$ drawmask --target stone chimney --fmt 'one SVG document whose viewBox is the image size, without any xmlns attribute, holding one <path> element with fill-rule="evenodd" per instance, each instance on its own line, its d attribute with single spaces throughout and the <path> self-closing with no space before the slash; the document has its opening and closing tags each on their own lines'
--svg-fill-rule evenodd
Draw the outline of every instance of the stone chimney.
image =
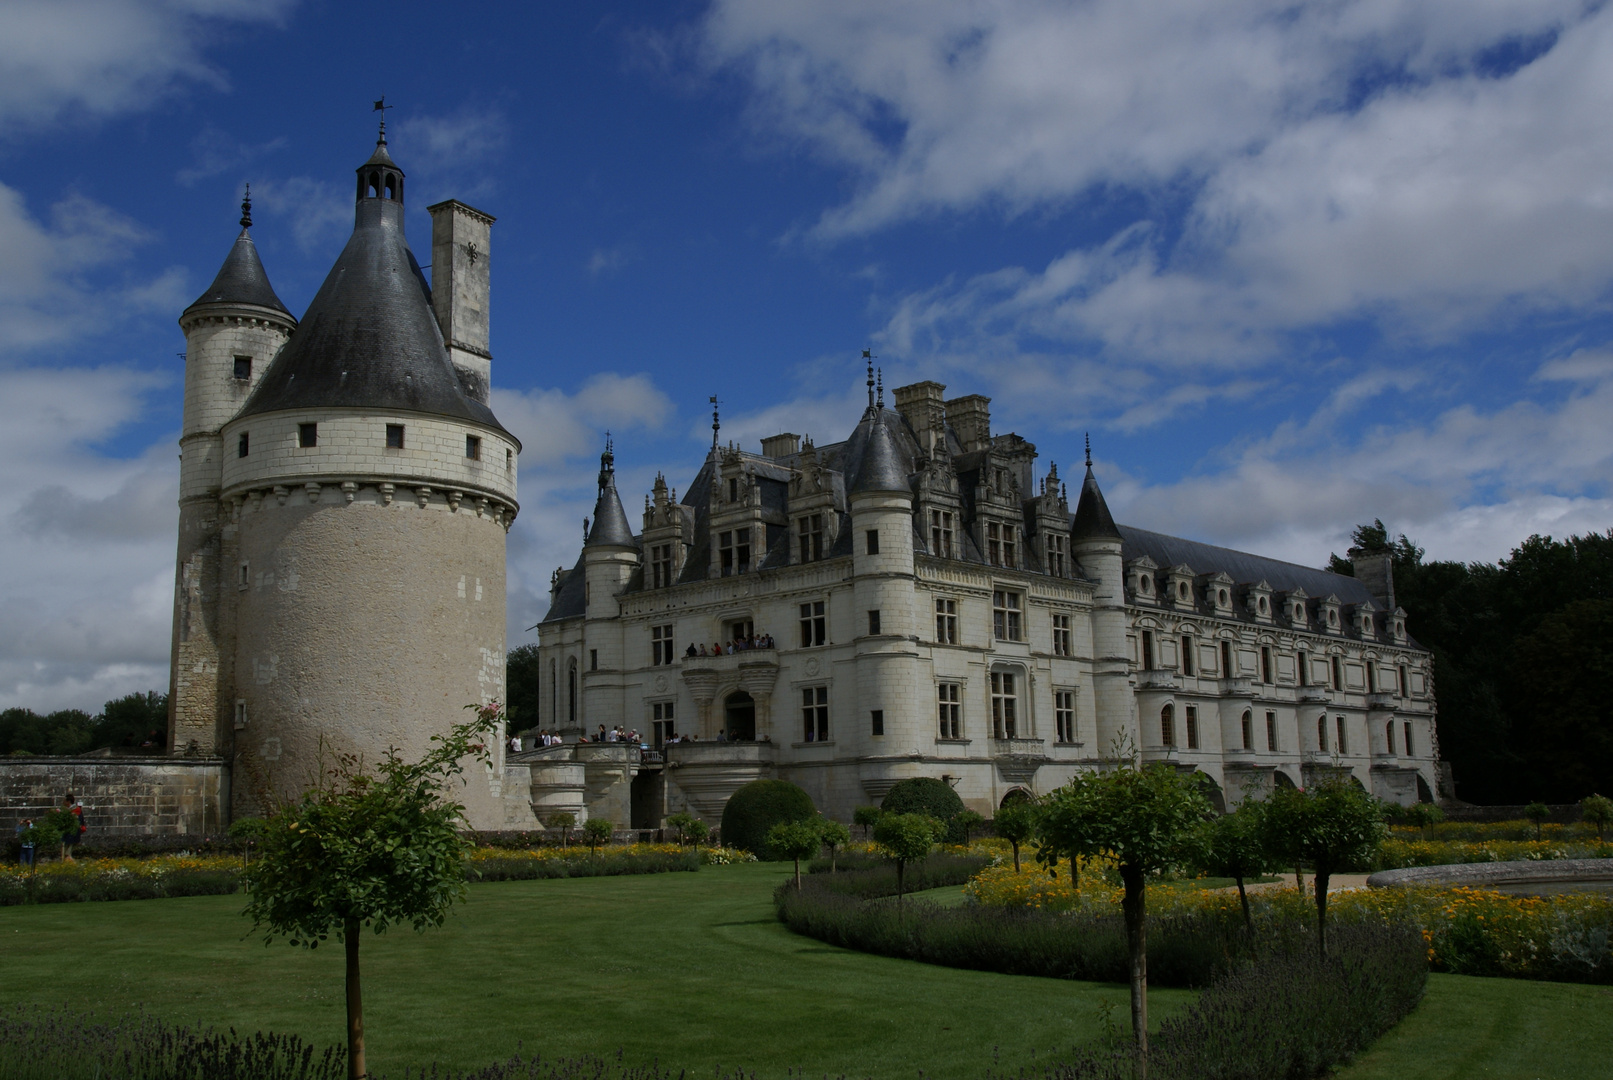
<svg viewBox="0 0 1613 1080">
<path fill-rule="evenodd" d="M 944 400 L 944 385 L 931 381 L 924 381 L 895 389 L 893 394 L 896 410 L 903 416 L 927 455 L 934 456 L 936 444 L 943 442 L 947 412 Z"/>
<path fill-rule="evenodd" d="M 491 360 L 489 326 L 490 280 L 490 231 L 495 218 L 453 199 L 427 207 L 432 219 L 432 303 L 451 361 L 467 395 L 486 405 L 489 393 Z"/>
<path fill-rule="evenodd" d="M 986 449 L 991 443 L 989 408 L 990 399 L 980 395 L 969 395 L 945 402 L 946 419 L 956 432 L 965 452 L 971 452 Z"/>
<path fill-rule="evenodd" d="M 792 433 L 782 433 L 761 439 L 762 452 L 763 456 L 774 459 L 790 456 L 800 452 L 800 436 Z"/>
<path fill-rule="evenodd" d="M 1366 586 L 1380 607 L 1391 612 L 1397 607 L 1392 572 L 1392 554 L 1388 552 L 1366 553 L 1353 548 L 1349 553 L 1354 577 Z"/>
</svg>

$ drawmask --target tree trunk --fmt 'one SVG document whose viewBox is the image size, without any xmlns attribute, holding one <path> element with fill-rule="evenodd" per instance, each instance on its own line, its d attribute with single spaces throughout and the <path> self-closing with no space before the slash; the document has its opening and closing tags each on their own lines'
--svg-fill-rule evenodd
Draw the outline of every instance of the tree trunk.
<svg viewBox="0 0 1613 1080">
<path fill-rule="evenodd" d="M 1316 901 L 1318 912 L 1318 935 L 1319 951 L 1324 957 L 1326 954 L 1326 913 L 1328 886 L 1330 875 L 1329 871 L 1319 865 L 1314 875 L 1314 884 L 1316 892 Z"/>
<path fill-rule="evenodd" d="M 903 906 L 903 901 L 904 867 L 905 860 L 898 859 L 897 864 L 898 888 L 898 905 L 899 909 Z"/>
<path fill-rule="evenodd" d="M 1017 875 L 1021 870 L 1020 861 L 1019 844 L 1016 842 L 1011 842 L 1013 851 L 1014 865 L 1014 870 Z"/>
<path fill-rule="evenodd" d="M 1145 877 L 1142 868 L 1121 864 L 1120 871 L 1124 887 L 1123 910 L 1130 953 L 1130 985 L 1132 1022 L 1136 1051 L 1135 1080 L 1146 1080 L 1148 1051 L 1147 1016 L 1146 914 Z"/>
<path fill-rule="evenodd" d="M 362 1002 L 359 960 L 359 943 L 360 927 L 357 920 L 350 919 L 345 922 L 344 933 L 346 960 L 346 992 L 348 1059 L 348 1075 L 351 1080 L 363 1080 L 366 1076 Z"/>
<path fill-rule="evenodd" d="M 1296 886 L 1301 896 L 1304 896 L 1305 888 L 1302 866 L 1296 865 L 1294 869 L 1296 881 Z"/>
<path fill-rule="evenodd" d="M 1238 875 L 1235 879 L 1237 885 L 1242 909 L 1246 924 L 1246 931 L 1251 934 L 1253 932 L 1251 911 L 1245 887 L 1245 879 Z"/>
<path fill-rule="evenodd" d="M 794 871 L 795 883 L 798 893 L 801 889 L 801 884 L 800 860 L 797 856 L 794 860 Z"/>
</svg>

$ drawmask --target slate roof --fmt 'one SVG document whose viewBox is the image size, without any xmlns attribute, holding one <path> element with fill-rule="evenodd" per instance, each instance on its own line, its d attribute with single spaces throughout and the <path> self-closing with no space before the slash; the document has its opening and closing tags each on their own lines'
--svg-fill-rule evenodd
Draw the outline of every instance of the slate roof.
<svg viewBox="0 0 1613 1080">
<path fill-rule="evenodd" d="M 489 408 L 466 394 L 450 362 L 432 306 L 430 289 L 404 235 L 404 205 L 395 199 L 370 197 L 357 200 L 354 232 L 303 317 L 295 333 L 270 366 L 240 415 L 313 407 L 385 408 L 459 419 L 503 430 Z"/>
<path fill-rule="evenodd" d="M 842 458 L 847 473 L 856 475 L 848 492 L 907 492 L 911 491 L 909 478 L 914 470 L 912 454 L 906 447 L 899 444 L 891 429 L 893 424 L 904 425 L 900 414 L 881 409 L 876 413 L 865 417 L 845 446 Z"/>
<path fill-rule="evenodd" d="M 243 227 L 211 285 L 185 312 L 205 304 L 221 303 L 254 305 L 279 311 L 289 316 L 290 312 L 274 292 L 248 229 Z"/>
<path fill-rule="evenodd" d="M 1122 536 L 1107 506 L 1090 464 L 1088 464 L 1076 510 L 1072 517 L 1071 531 L 1073 539 L 1120 539 Z"/>
<path fill-rule="evenodd" d="M 637 547 L 638 543 L 627 518 L 615 484 L 612 449 L 607 448 L 601 458 L 601 468 L 598 480 L 598 492 L 591 528 L 584 546 L 604 546 Z"/>
<path fill-rule="evenodd" d="M 1122 557 L 1127 561 L 1144 556 L 1151 558 L 1161 569 L 1185 563 L 1197 574 L 1225 572 L 1238 584 L 1252 584 L 1264 580 L 1277 592 L 1287 592 L 1301 587 L 1313 600 L 1335 595 L 1345 604 L 1376 603 L 1369 589 L 1358 579 L 1313 568 L 1120 524 L 1118 531 L 1123 540 Z"/>
</svg>

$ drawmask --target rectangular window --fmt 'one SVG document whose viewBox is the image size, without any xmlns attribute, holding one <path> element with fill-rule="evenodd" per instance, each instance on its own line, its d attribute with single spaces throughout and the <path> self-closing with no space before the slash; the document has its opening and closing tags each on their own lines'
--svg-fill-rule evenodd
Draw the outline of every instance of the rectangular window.
<svg viewBox="0 0 1613 1080">
<path fill-rule="evenodd" d="M 513 469 L 513 461 L 514 453 L 513 449 L 506 448 L 506 471 Z"/>
<path fill-rule="evenodd" d="M 1187 749 L 1199 749 L 1199 734 L 1197 708 L 1193 705 L 1184 706 L 1187 745 Z"/>
<path fill-rule="evenodd" d="M 1183 675 L 1189 677 L 1194 676 L 1194 652 L 1195 646 L 1192 638 L 1188 636 L 1183 636 L 1180 641 L 1181 655 L 1181 670 Z"/>
<path fill-rule="evenodd" d="M 826 644 L 826 605 L 824 601 L 819 601 L 800 604 L 800 638 L 802 647 L 820 646 Z"/>
<path fill-rule="evenodd" d="M 993 625 L 995 637 L 1000 640 L 1015 641 L 1022 641 L 1022 596 L 1014 592 L 1003 590 L 995 590 L 993 594 Z"/>
<path fill-rule="evenodd" d="M 803 742 L 823 742 L 828 740 L 828 718 L 827 687 L 811 687 L 802 689 L 803 703 L 802 712 L 804 733 Z"/>
<path fill-rule="evenodd" d="M 1267 711 L 1265 715 L 1266 720 L 1268 751 L 1275 752 L 1279 749 L 1278 742 L 1277 717 L 1275 711 Z"/>
<path fill-rule="evenodd" d="M 1006 672 L 991 672 L 991 701 L 994 737 L 1000 739 L 1012 739 L 1017 737 L 1017 696 L 1015 686 L 1016 675 Z"/>
<path fill-rule="evenodd" d="M 726 639 L 733 642 L 745 642 L 754 636 L 754 627 L 753 620 L 746 619 L 728 621 L 725 625 Z"/>
<path fill-rule="evenodd" d="M 871 710 L 871 734 L 874 736 L 884 736 L 884 722 L 882 710 Z"/>
<path fill-rule="evenodd" d="M 1309 659 L 1308 654 L 1302 651 L 1298 653 L 1296 658 L 1297 676 L 1298 685 L 1303 687 L 1309 685 Z"/>
<path fill-rule="evenodd" d="M 1402 733 L 1403 739 L 1402 743 L 1404 754 L 1409 757 L 1415 754 L 1413 742 L 1413 730 L 1411 721 L 1407 721 L 1403 723 Z"/>
<path fill-rule="evenodd" d="M 598 670 L 598 649 L 590 649 L 590 670 Z"/>
<path fill-rule="evenodd" d="M 876 636 L 881 634 L 881 619 L 879 610 L 870 610 L 868 613 L 868 632 L 870 636 Z"/>
<path fill-rule="evenodd" d="M 236 380 L 245 381 L 250 380 L 252 367 L 252 357 L 238 355 L 233 357 L 233 376 Z"/>
<path fill-rule="evenodd" d="M 751 551 L 751 530 L 747 528 L 719 533 L 719 557 L 722 576 L 729 576 L 736 573 L 746 573 L 750 569 Z"/>
<path fill-rule="evenodd" d="M 238 458 L 245 458 L 249 452 L 249 432 L 242 432 L 238 438 Z"/>
<path fill-rule="evenodd" d="M 1368 660 L 1365 665 L 1366 680 L 1368 693 L 1377 693 L 1377 687 L 1376 670 L 1377 666 L 1375 662 Z"/>
<path fill-rule="evenodd" d="M 936 642 L 943 644 L 958 644 L 957 602 L 953 599 L 935 599 Z"/>
<path fill-rule="evenodd" d="M 669 625 L 651 627 L 652 659 L 652 665 L 668 665 L 673 663 L 674 655 L 673 626 Z"/>
<path fill-rule="evenodd" d="M 481 460 L 481 445 L 482 441 L 479 436 L 467 435 L 465 445 L 465 457 L 468 459 L 477 460 Z"/>
<path fill-rule="evenodd" d="M 992 565 L 1007 567 L 1017 567 L 1017 530 L 1014 525 L 1005 523 L 988 523 L 987 532 L 988 562 Z"/>
<path fill-rule="evenodd" d="M 931 554 L 940 558 L 955 558 L 953 515 L 950 511 L 930 510 L 931 541 L 930 546 Z"/>
<path fill-rule="evenodd" d="M 1262 682 L 1266 684 L 1272 684 L 1274 681 L 1273 676 L 1271 651 L 1269 647 L 1262 646 L 1260 652 L 1261 662 Z"/>
<path fill-rule="evenodd" d="M 385 429 L 385 444 L 388 449 L 404 449 L 404 424 L 386 424 Z"/>
<path fill-rule="evenodd" d="M 316 447 L 318 442 L 317 423 L 300 423 L 298 427 L 299 448 L 311 448 Z"/>
<path fill-rule="evenodd" d="M 821 560 L 824 554 L 823 541 L 823 514 L 805 515 L 798 519 L 798 533 L 800 548 L 800 557 L 802 562 L 809 562 Z"/>
<path fill-rule="evenodd" d="M 653 746 L 657 749 L 661 748 L 675 733 L 674 702 L 669 702 L 655 703 L 652 707 L 652 730 Z"/>
<path fill-rule="evenodd" d="M 1349 752 L 1346 730 L 1346 719 L 1342 714 L 1336 717 L 1336 747 L 1339 754 L 1346 754 Z"/>
<path fill-rule="evenodd" d="M 1141 633 L 1140 656 L 1142 670 L 1149 671 L 1154 670 L 1154 641 L 1152 632 L 1144 629 Z"/>
<path fill-rule="evenodd" d="M 244 729 L 247 725 L 247 715 L 246 702 L 243 700 L 236 700 L 234 710 L 234 726 L 236 730 Z"/>
<path fill-rule="evenodd" d="M 938 738 L 956 740 L 962 738 L 961 715 L 961 684 L 943 682 L 938 685 Z"/>
<path fill-rule="evenodd" d="M 1236 673 L 1233 663 L 1231 646 L 1229 642 L 1224 641 L 1220 642 L 1221 672 L 1223 678 L 1233 678 Z"/>
<path fill-rule="evenodd" d="M 1072 656 L 1072 641 L 1071 616 L 1054 614 L 1052 618 L 1053 651 L 1056 656 Z"/>
<path fill-rule="evenodd" d="M 1409 697 L 1409 687 L 1407 669 L 1404 665 L 1398 667 L 1397 672 L 1397 691 L 1400 697 Z"/>
<path fill-rule="evenodd" d="M 1160 721 L 1161 745 L 1166 748 L 1172 748 L 1176 746 L 1176 732 L 1174 724 L 1174 707 L 1168 703 L 1161 711 Z"/>
<path fill-rule="evenodd" d="M 1386 723 L 1385 730 L 1387 753 L 1392 757 L 1395 753 L 1395 722 L 1391 720 Z"/>
<path fill-rule="evenodd" d="M 1333 689 L 1341 692 L 1344 688 L 1344 681 L 1342 663 L 1339 657 L 1336 656 L 1331 659 L 1331 666 Z"/>
<path fill-rule="evenodd" d="M 669 587 L 673 582 L 673 544 L 652 545 L 651 552 L 651 564 L 653 587 L 658 588 Z"/>
<path fill-rule="evenodd" d="M 1057 741 L 1061 743 L 1077 743 L 1075 720 L 1075 692 L 1071 690 L 1055 690 L 1054 697 L 1055 724 Z"/>
<path fill-rule="evenodd" d="M 730 503 L 737 502 L 739 497 L 738 486 L 738 478 L 730 478 L 728 481 L 728 500 Z"/>
<path fill-rule="evenodd" d="M 878 530 L 868 530 L 866 534 L 866 554 L 871 555 L 875 555 L 879 554 L 879 534 Z"/>
<path fill-rule="evenodd" d="M 248 562 L 241 562 L 238 568 L 238 587 L 245 588 L 249 586 L 250 582 L 250 567 Z"/>
<path fill-rule="evenodd" d="M 1325 713 L 1318 716 L 1317 721 L 1317 728 L 1318 750 L 1325 753 L 1328 749 L 1327 717 Z"/>
<path fill-rule="evenodd" d="M 1049 575 L 1056 577 L 1066 577 L 1067 557 L 1067 538 L 1061 533 L 1051 533 L 1047 539 L 1047 571 Z"/>
</svg>

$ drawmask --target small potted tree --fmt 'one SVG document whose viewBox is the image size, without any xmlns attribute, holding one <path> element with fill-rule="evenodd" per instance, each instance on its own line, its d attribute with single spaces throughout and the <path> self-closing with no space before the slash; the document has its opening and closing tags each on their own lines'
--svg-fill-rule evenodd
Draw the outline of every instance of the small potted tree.
<svg viewBox="0 0 1613 1080">
<path fill-rule="evenodd" d="M 828 849 L 831 859 L 831 873 L 836 872 L 836 855 L 838 847 L 848 843 L 851 838 L 848 828 L 842 823 L 826 818 L 822 823 L 821 831 L 822 835 L 822 844 Z"/>
<path fill-rule="evenodd" d="M 604 818 L 589 818 L 583 825 L 582 832 L 584 840 L 589 846 L 591 855 L 597 855 L 599 848 L 609 843 L 614 830 L 611 822 Z"/>
<path fill-rule="evenodd" d="M 802 858 L 811 859 L 822 847 L 822 822 L 816 818 L 803 821 L 790 821 L 777 823 L 769 830 L 766 840 L 767 847 L 772 856 L 793 859 L 795 886 L 799 892 L 802 882 L 800 868 Z"/>
</svg>

